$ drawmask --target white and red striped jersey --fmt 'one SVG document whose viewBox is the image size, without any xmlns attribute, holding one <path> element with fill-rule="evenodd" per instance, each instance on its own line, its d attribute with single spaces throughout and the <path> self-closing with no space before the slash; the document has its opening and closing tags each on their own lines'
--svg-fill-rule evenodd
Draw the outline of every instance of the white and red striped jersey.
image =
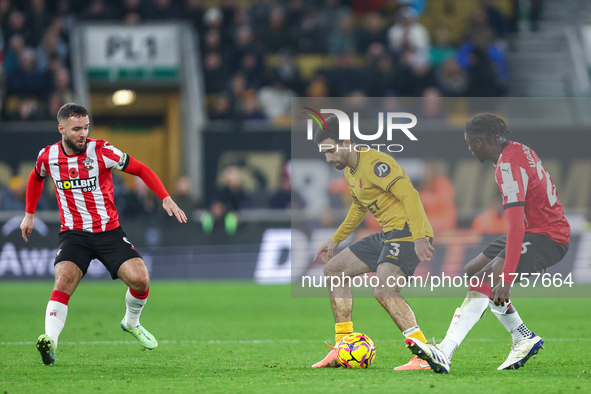
<svg viewBox="0 0 591 394">
<path fill-rule="evenodd" d="M 503 199 L 504 208 L 521 205 L 525 207 L 525 233 L 534 233 L 546 235 L 556 242 L 561 243 L 569 243 L 570 227 L 563 213 L 563 208 L 557 196 L 556 188 L 549 174 L 543 166 L 541 161 L 535 152 L 525 145 L 511 141 L 503 150 L 495 166 L 495 178 Z"/>
<path fill-rule="evenodd" d="M 114 229 L 119 227 L 118 215 L 114 202 L 112 169 L 124 170 L 129 162 L 129 156 L 118 149 L 109 145 L 107 141 L 88 138 L 85 151 L 76 155 L 67 155 L 62 147 L 61 142 L 43 148 L 39 153 L 35 168 L 36 174 L 42 177 L 50 176 L 53 180 L 60 212 L 61 231 L 72 230 L 91 232 L 95 233 Z"/>
</svg>

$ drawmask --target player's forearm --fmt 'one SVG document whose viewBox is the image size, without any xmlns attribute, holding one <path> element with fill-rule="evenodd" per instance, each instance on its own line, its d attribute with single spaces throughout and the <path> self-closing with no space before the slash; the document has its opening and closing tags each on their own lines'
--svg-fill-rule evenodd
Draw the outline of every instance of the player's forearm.
<svg viewBox="0 0 591 394">
<path fill-rule="evenodd" d="M 515 273 L 521 256 L 522 245 L 525 233 L 524 212 L 524 206 L 515 206 L 505 210 L 508 227 L 507 238 L 505 249 L 505 260 L 502 273 L 502 279 L 506 282 L 512 283 L 514 276 L 510 274 Z"/>
<path fill-rule="evenodd" d="M 27 183 L 26 194 L 26 208 L 25 210 L 26 214 L 34 215 L 36 208 L 38 202 L 42 193 L 43 187 L 43 182 L 44 178 L 40 177 L 34 170 L 30 173 Z"/>
<path fill-rule="evenodd" d="M 429 236 L 425 227 L 425 223 L 428 219 L 422 204 L 419 194 L 408 181 L 398 181 L 396 187 L 396 197 L 400 199 L 406 210 L 408 218 L 409 226 L 413 239 L 413 241 L 417 239 Z"/>
<path fill-rule="evenodd" d="M 367 213 L 367 209 L 360 204 L 354 200 L 345 219 L 341 224 L 336 232 L 331 238 L 332 241 L 339 244 L 347 238 L 361 223 L 364 219 Z"/>
<path fill-rule="evenodd" d="M 162 200 L 169 196 L 169 195 L 161 181 L 154 171 L 140 161 L 130 156 L 128 165 L 124 170 L 124 172 L 140 177 L 149 188 Z"/>
</svg>

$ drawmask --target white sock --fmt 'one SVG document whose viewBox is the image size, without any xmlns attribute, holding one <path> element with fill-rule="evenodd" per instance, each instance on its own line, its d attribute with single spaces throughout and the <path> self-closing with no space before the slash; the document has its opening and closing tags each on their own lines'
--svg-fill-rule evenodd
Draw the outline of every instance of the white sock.
<svg viewBox="0 0 591 394">
<path fill-rule="evenodd" d="M 133 291 L 134 295 L 132 295 L 132 291 L 129 287 L 125 295 L 126 306 L 126 313 L 124 319 L 124 324 L 129 328 L 133 328 L 139 326 L 139 320 L 143 307 L 147 301 L 148 291 L 144 293 L 138 293 Z M 142 297 L 144 298 L 136 298 L 136 296 Z"/>
<path fill-rule="evenodd" d="M 462 305 L 456 309 L 454 316 L 444 339 L 439 346 L 448 359 L 451 360 L 455 351 L 471 329 L 479 320 L 486 309 L 488 305 L 488 296 L 479 292 L 469 291 L 467 296 Z"/>
<path fill-rule="evenodd" d="M 516 310 L 514 313 L 508 314 L 506 313 L 511 303 L 509 302 L 504 306 L 500 306 L 495 305 L 493 301 L 489 300 L 489 305 L 493 313 L 499 320 L 511 335 L 512 335 L 513 343 L 516 343 L 526 338 L 528 338 L 533 334 L 525 325 Z"/>
<path fill-rule="evenodd" d="M 66 321 L 68 309 L 67 305 L 58 301 L 50 300 L 48 303 L 46 310 L 45 325 L 45 334 L 49 336 L 54 342 L 57 348 L 58 338 L 64 327 Z"/>
</svg>

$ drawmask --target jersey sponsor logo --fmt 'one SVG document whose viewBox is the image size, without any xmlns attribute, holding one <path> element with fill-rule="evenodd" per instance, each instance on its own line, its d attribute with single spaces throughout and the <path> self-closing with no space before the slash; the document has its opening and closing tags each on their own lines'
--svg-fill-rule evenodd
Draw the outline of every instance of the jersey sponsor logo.
<svg viewBox="0 0 591 394">
<path fill-rule="evenodd" d="M 377 200 L 376 198 L 369 206 L 368 204 L 368 208 L 372 214 L 375 214 L 380 209 L 377 204 Z"/>
<path fill-rule="evenodd" d="M 391 170 L 389 165 L 383 162 L 378 162 L 374 167 L 374 171 L 375 175 L 381 178 L 385 177 L 389 174 Z"/>
<path fill-rule="evenodd" d="M 79 174 L 76 168 L 70 168 L 69 173 L 71 178 L 77 178 Z"/>
<path fill-rule="evenodd" d="M 362 189 L 363 189 L 363 183 L 361 178 L 359 181 L 359 188 Z"/>
<path fill-rule="evenodd" d="M 86 157 L 82 162 L 83 165 L 84 163 L 84 170 L 89 171 L 93 169 L 93 167 L 92 165 L 94 161 L 92 158 L 88 157 Z"/>
<path fill-rule="evenodd" d="M 91 191 L 96 190 L 97 184 L 97 180 L 95 176 L 91 178 L 83 179 L 75 179 L 63 181 L 56 181 L 56 185 L 58 189 L 63 190 L 75 190 L 80 189 L 84 192 L 88 192 Z"/>
</svg>

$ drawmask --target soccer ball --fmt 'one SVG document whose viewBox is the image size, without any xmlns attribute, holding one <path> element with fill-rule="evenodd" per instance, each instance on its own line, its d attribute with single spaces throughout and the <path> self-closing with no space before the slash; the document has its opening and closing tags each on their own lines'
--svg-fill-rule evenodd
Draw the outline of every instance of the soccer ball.
<svg viewBox="0 0 591 394">
<path fill-rule="evenodd" d="M 370 367 L 375 357 L 375 346 L 369 337 L 360 333 L 351 333 L 341 339 L 336 349 L 337 353 L 337 359 L 340 365 L 347 368 L 357 369 Z"/>
</svg>

